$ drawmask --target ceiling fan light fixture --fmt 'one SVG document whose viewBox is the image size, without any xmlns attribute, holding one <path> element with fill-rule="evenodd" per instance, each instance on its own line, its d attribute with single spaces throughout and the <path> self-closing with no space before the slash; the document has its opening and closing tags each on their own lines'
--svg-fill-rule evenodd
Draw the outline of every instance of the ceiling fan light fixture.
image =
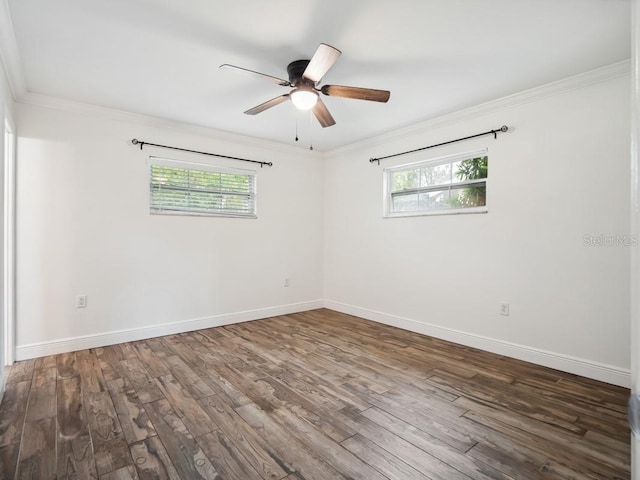
<svg viewBox="0 0 640 480">
<path fill-rule="evenodd" d="M 318 93 L 310 88 L 297 87 L 290 94 L 290 99 L 293 104 L 297 109 L 302 110 L 308 110 L 314 107 L 318 100 Z"/>
</svg>

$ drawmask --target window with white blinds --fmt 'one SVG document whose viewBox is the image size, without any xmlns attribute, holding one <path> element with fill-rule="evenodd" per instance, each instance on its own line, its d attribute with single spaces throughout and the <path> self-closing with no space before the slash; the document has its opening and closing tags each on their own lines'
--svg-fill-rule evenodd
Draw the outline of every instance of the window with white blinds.
<svg viewBox="0 0 640 480">
<path fill-rule="evenodd" d="M 149 158 L 150 173 L 150 213 L 157 214 L 220 216 L 256 218 L 256 172 L 251 170 L 232 169 L 202 164 L 189 163 L 154 157 Z"/>
</svg>

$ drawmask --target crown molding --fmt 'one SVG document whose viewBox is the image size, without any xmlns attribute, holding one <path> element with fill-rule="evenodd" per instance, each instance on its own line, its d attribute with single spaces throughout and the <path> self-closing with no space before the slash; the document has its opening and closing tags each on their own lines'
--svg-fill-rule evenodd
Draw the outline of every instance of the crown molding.
<svg viewBox="0 0 640 480">
<path fill-rule="evenodd" d="M 0 0 L 0 60 L 5 71 L 14 100 L 23 95 L 27 90 L 21 62 L 19 54 L 15 35 L 8 5 L 8 0 Z"/>
<path fill-rule="evenodd" d="M 486 115 L 516 106 L 534 102 L 550 97 L 588 87 L 600 83 L 629 75 L 631 71 L 631 63 L 630 58 L 622 61 L 566 78 L 483 103 L 475 106 L 430 118 L 415 124 L 331 150 L 331 155 L 342 155 L 366 148 L 383 145 L 395 140 L 421 133 L 428 129 L 443 127 Z"/>
<path fill-rule="evenodd" d="M 253 147 L 277 153 L 293 154 L 306 158 L 323 158 L 327 152 L 316 151 L 310 152 L 302 148 L 276 142 L 219 130 L 208 127 L 105 107 L 29 92 L 27 88 L 7 0 L 0 0 L 0 61 L 5 70 L 13 98 L 18 103 L 56 109 L 75 113 L 158 128 L 169 129 L 187 134 L 192 134 L 229 143 Z"/>
<path fill-rule="evenodd" d="M 14 99 L 18 103 L 50 108 L 159 128 L 171 129 L 187 134 L 193 134 L 225 142 L 258 148 L 278 153 L 293 154 L 307 158 L 325 158 L 349 153 L 366 148 L 383 145 L 392 141 L 420 133 L 427 129 L 433 129 L 472 119 L 515 106 L 533 102 L 624 76 L 629 75 L 631 71 L 631 63 L 629 59 L 550 83 L 464 109 L 429 118 L 412 125 L 377 135 L 346 145 L 325 151 L 310 152 L 299 147 L 188 123 L 146 115 L 29 92 L 27 88 L 8 6 L 8 0 L 0 0 L 0 59 L 5 70 Z"/>
<path fill-rule="evenodd" d="M 27 91 L 15 99 L 17 103 L 59 110 L 121 122 L 125 122 L 148 127 L 171 130 L 179 133 L 197 135 L 210 139 L 232 144 L 252 147 L 276 153 L 293 154 L 310 159 L 316 159 L 326 157 L 326 152 L 316 151 L 310 152 L 302 148 L 258 138 L 246 136 L 209 127 L 157 117 L 106 107 L 45 95 L 33 93 Z"/>
</svg>

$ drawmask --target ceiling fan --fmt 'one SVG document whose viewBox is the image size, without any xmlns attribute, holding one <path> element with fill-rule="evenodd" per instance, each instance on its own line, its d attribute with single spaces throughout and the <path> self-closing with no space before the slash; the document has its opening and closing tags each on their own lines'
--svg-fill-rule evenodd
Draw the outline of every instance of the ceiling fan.
<svg viewBox="0 0 640 480">
<path fill-rule="evenodd" d="M 220 65 L 220 68 L 231 69 L 244 73 L 259 75 L 264 79 L 285 87 L 294 87 L 289 93 L 278 96 L 244 112 L 249 115 L 255 115 L 284 102 L 289 99 L 299 110 L 311 110 L 322 127 L 329 127 L 336 123 L 334 119 L 329 112 L 324 102 L 320 99 L 319 92 L 325 95 L 386 103 L 390 96 L 390 91 L 347 86 L 333 85 L 325 85 L 319 87 L 320 81 L 341 54 L 341 51 L 327 44 L 321 44 L 310 60 L 297 60 L 290 63 L 287 67 L 289 80 L 287 80 L 229 64 Z"/>
</svg>

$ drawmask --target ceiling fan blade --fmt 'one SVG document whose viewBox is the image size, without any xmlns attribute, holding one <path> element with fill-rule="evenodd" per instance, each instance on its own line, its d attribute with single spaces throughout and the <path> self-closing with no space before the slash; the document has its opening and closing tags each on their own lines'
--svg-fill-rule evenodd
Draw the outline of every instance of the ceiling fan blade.
<svg viewBox="0 0 640 480">
<path fill-rule="evenodd" d="M 289 97 L 289 94 L 285 94 L 280 96 L 276 97 L 246 111 L 243 113 L 250 115 L 255 115 L 286 101 Z"/>
<path fill-rule="evenodd" d="M 327 44 L 320 44 L 303 73 L 303 77 L 314 82 L 319 82 L 341 54 L 341 51 Z"/>
<path fill-rule="evenodd" d="M 323 101 L 319 98 L 312 110 L 313 113 L 323 128 L 325 128 L 333 125 L 336 123 L 334 119 L 331 115 Z"/>
<path fill-rule="evenodd" d="M 386 90 L 380 90 L 365 88 L 334 85 L 324 85 L 321 89 L 322 93 L 328 96 L 333 96 L 356 99 L 380 102 L 385 103 L 390 99 L 390 92 Z"/>
<path fill-rule="evenodd" d="M 239 73 L 258 75 L 267 80 L 282 86 L 291 86 L 292 84 L 287 80 L 276 77 L 258 72 L 241 67 L 236 66 L 228 64 L 222 64 L 218 68 L 230 69 Z"/>
</svg>

